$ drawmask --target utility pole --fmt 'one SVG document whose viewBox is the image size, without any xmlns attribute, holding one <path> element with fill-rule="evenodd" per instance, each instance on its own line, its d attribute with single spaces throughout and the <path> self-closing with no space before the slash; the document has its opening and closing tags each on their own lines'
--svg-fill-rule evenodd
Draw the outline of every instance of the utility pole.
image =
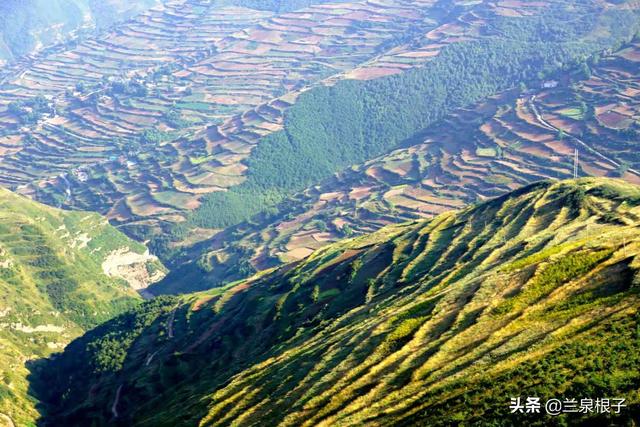
<svg viewBox="0 0 640 427">
<path fill-rule="evenodd" d="M 578 178 L 579 170 L 579 150 L 576 148 L 574 152 L 574 165 L 573 178 L 576 179 Z"/>
</svg>

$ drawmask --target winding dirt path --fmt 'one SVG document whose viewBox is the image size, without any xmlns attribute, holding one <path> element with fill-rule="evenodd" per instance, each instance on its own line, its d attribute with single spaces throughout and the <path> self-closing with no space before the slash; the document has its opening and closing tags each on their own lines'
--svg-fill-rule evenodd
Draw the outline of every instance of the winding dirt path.
<svg viewBox="0 0 640 427">
<path fill-rule="evenodd" d="M 149 366 L 151 363 L 154 357 L 156 356 L 159 351 L 159 350 L 149 355 L 145 363 L 145 366 Z"/>
<path fill-rule="evenodd" d="M 545 120 L 542 114 L 535 103 L 537 95 L 533 95 L 529 100 L 529 104 L 536 118 L 540 125 L 550 130 L 557 132 L 561 132 L 594 155 L 618 168 L 621 167 L 621 164 L 598 151 L 574 135 L 562 129 L 557 128 Z M 630 168 L 626 170 L 640 177 L 640 172 Z"/>
<path fill-rule="evenodd" d="M 120 399 L 123 386 L 122 383 L 118 388 L 116 394 L 115 399 L 111 408 L 111 411 L 114 417 L 114 418 L 118 418 L 119 416 L 117 409 L 118 404 Z"/>
<path fill-rule="evenodd" d="M 168 338 L 173 340 L 174 336 L 174 332 L 173 325 L 178 307 L 177 307 L 172 310 L 167 319 L 166 329 Z M 153 360 L 155 356 L 159 353 L 160 350 L 158 350 L 148 355 L 145 362 L 145 366 L 149 366 Z"/>
</svg>

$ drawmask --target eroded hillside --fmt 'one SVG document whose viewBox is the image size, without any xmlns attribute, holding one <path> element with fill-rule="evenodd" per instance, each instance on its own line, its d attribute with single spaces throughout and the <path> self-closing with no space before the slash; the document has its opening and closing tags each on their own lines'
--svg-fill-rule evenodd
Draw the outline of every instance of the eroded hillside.
<svg viewBox="0 0 640 427">
<path fill-rule="evenodd" d="M 63 348 L 69 342 L 85 331 L 138 304 L 141 299 L 133 287 L 140 284 L 117 271 L 109 271 L 104 268 L 114 254 L 143 254 L 147 249 L 128 238 L 109 225 L 105 219 L 96 214 L 83 212 L 65 212 L 46 207 L 0 188 L 0 414 L 13 420 L 16 425 L 26 425 L 38 418 L 35 398 L 27 395 L 29 370 L 37 360 Z M 147 257 L 128 266 L 149 278 L 144 287 L 161 278 L 166 270 L 155 257 Z"/>
</svg>

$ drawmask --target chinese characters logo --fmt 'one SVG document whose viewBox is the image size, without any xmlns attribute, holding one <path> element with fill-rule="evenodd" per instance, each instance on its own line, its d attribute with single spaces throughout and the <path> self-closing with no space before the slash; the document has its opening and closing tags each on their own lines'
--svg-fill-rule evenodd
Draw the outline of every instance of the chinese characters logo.
<svg viewBox="0 0 640 427">
<path fill-rule="evenodd" d="M 574 413 L 587 414 L 591 413 L 600 414 L 608 413 L 619 414 L 626 405 L 624 398 L 599 398 L 593 399 L 589 398 L 577 399 L 559 399 L 553 398 L 543 401 L 538 397 L 512 397 L 510 400 L 510 410 L 512 414 L 520 413 L 523 414 L 545 414 L 553 416 L 564 414 Z"/>
</svg>

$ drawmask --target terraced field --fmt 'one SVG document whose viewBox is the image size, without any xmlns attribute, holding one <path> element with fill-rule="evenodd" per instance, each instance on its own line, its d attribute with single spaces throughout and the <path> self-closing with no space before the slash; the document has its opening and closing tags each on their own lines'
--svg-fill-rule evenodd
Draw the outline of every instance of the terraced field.
<svg viewBox="0 0 640 427">
<path fill-rule="evenodd" d="M 574 151 L 579 149 L 579 176 L 615 176 L 640 184 L 640 161 L 638 146 L 640 111 L 640 45 L 637 41 L 612 54 L 604 57 L 591 66 L 590 77 L 573 75 L 573 79 L 586 78 L 573 84 L 567 76 L 554 88 L 532 88 L 524 92 L 508 91 L 470 108 L 459 110 L 414 139 L 408 146 L 341 173 L 320 185 L 312 187 L 283 205 L 277 214 L 235 227 L 188 251 L 187 260 L 204 251 L 205 255 L 199 262 L 213 283 L 238 278 L 238 272 L 266 269 L 281 263 L 302 259 L 317 249 L 345 237 L 373 231 L 388 224 L 436 215 L 487 199 L 542 179 L 561 179 L 573 176 Z M 200 267 L 191 274 L 204 274 Z M 239 270 L 238 265 L 250 267 Z"/>
<path fill-rule="evenodd" d="M 133 2 L 126 0 L 109 0 L 98 2 L 91 0 L 25 0 L 20 2 L 5 1 L 0 6 L 0 80 L 5 74 L 7 65 L 11 67 L 30 61 L 34 56 L 61 49 L 66 42 L 98 32 L 103 31 L 110 26 L 120 23 L 160 3 L 162 0 L 140 0 Z"/>
<path fill-rule="evenodd" d="M 14 114 L 5 113 L 0 119 L 5 126 L 19 129 L 4 136 L 0 143 L 4 156 L 0 167 L 3 172 L 2 184 L 21 187 L 25 192 L 34 191 L 22 187 L 43 178 L 53 178 L 65 194 L 68 183 L 74 183 L 71 196 L 57 201 L 104 210 L 113 207 L 112 217 L 121 219 L 165 213 L 182 209 L 185 196 L 192 200 L 185 205 L 192 209 L 201 193 L 219 190 L 242 180 L 242 167 L 238 162 L 248 154 L 260 135 L 278 128 L 283 108 L 295 99 L 295 91 L 282 101 L 275 98 L 342 71 L 349 70 L 375 56 L 383 43 L 407 28 L 429 29 L 436 23 L 424 18 L 432 2 L 398 2 L 380 5 L 365 2 L 317 6 L 275 17 L 266 12 L 231 7 L 216 9 L 207 2 L 173 2 L 145 14 L 102 39 L 88 41 L 75 48 L 35 63 L 5 84 L 0 93 L 0 102 L 7 106 L 9 102 L 40 95 L 56 98 L 54 113 L 32 127 L 22 128 Z M 224 135 L 234 131 L 234 140 L 224 144 L 206 140 L 180 140 L 175 143 L 139 148 L 135 146 L 144 130 L 155 129 L 163 133 L 164 142 L 190 133 L 190 128 L 227 120 L 218 131 Z M 118 92 L 112 80 L 123 80 L 129 90 L 134 86 L 145 96 Z M 98 180 L 90 182 L 95 194 L 84 194 L 83 181 Z M 400 66 L 405 67 L 423 62 L 417 59 Z M 26 141 L 20 136 L 27 133 L 32 137 Z M 397 67 L 382 74 L 400 72 Z M 256 119 L 265 123 L 251 126 Z M 248 129 L 234 130 L 239 124 Z"/>
<path fill-rule="evenodd" d="M 2 124 L 16 130 L 8 132 L 2 140 L 3 154 L 3 185 L 18 186 L 71 170 L 78 176 L 81 167 L 107 161 L 112 156 L 126 154 L 127 148 L 143 129 L 153 127 L 167 105 L 171 106 L 173 101 L 168 99 L 152 102 L 148 108 L 136 108 L 135 100 L 122 105 L 117 97 L 106 96 L 114 81 L 129 83 L 136 73 L 146 76 L 164 66 L 170 66 L 187 61 L 195 61 L 197 56 L 207 56 L 214 42 L 224 39 L 232 33 L 263 18 L 269 14 L 231 8 L 210 16 L 207 8 L 199 7 L 196 2 L 169 2 L 165 6 L 154 9 L 99 39 L 87 41 L 74 48 L 33 62 L 15 76 L 7 79 L 0 93 L 0 102 L 6 107 L 9 103 L 41 96 L 47 98 L 49 110 L 38 123 L 25 127 L 13 113 L 7 111 L 2 117 Z M 146 90 L 150 83 L 137 85 L 137 89 Z M 25 141 L 26 133 L 31 137 Z"/>
<path fill-rule="evenodd" d="M 68 398 L 51 389 L 41 390 L 50 405 L 48 421 L 61 424 L 160 426 L 193 425 L 294 426 L 532 425 L 632 425 L 640 409 L 639 360 L 640 187 L 613 180 L 585 179 L 558 183 L 542 182 L 463 211 L 443 214 L 435 219 L 388 227 L 372 235 L 347 240 L 320 250 L 305 260 L 227 287 L 173 299 L 155 300 L 95 330 L 69 346 L 61 357 L 49 363 L 41 380 L 72 391 Z M 566 413 L 556 418 L 541 414 L 510 414 L 509 400 L 518 396 L 567 399 L 585 396 L 626 397 L 626 404 L 621 413 Z M 117 366 L 102 363 L 104 355 L 115 347 L 124 354 Z"/>
<path fill-rule="evenodd" d="M 0 139 L 0 183 L 53 205 L 96 210 L 121 223 L 148 219 L 178 221 L 199 205 L 204 194 L 224 190 L 243 182 L 248 169 L 244 161 L 263 136 L 283 128 L 284 111 L 306 90 L 316 84 L 331 85 L 343 79 L 375 79 L 399 73 L 430 61 L 447 46 L 492 36 L 490 21 L 497 16 L 513 19 L 539 13 L 550 3 L 476 2 L 453 1 L 445 7 L 434 0 L 408 0 L 344 2 L 315 5 L 305 9 L 279 14 L 230 6 L 220 7 L 205 0 L 171 1 L 140 16 L 99 39 L 86 41 L 74 48 L 31 62 L 7 78 L 0 91 L 0 122 L 5 129 Z M 28 105 L 36 96 L 44 96 L 42 117 L 35 123 L 23 123 L 33 107 Z M 604 8 L 624 7 L 601 1 L 593 1 Z M 15 101 L 27 103 L 16 108 Z"/>
</svg>

